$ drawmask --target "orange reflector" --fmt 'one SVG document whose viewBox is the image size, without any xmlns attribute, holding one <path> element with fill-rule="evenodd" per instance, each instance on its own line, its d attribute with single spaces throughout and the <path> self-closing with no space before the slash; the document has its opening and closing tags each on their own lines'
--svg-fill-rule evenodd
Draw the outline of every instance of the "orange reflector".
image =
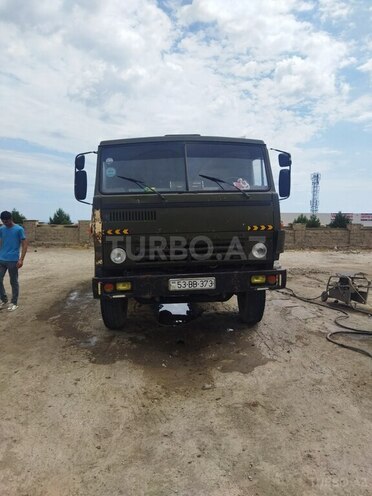
<svg viewBox="0 0 372 496">
<path fill-rule="evenodd" d="M 266 281 L 266 276 L 262 275 L 254 275 L 252 276 L 251 277 L 251 284 L 264 284 Z"/>
<path fill-rule="evenodd" d="M 114 284 L 110 283 L 105 283 L 103 287 L 104 291 L 108 293 L 112 292 L 113 290 L 114 292 Z"/>
<path fill-rule="evenodd" d="M 266 279 L 267 279 L 267 283 L 273 285 L 277 283 L 277 276 L 275 275 L 268 275 Z"/>
<path fill-rule="evenodd" d="M 119 291 L 127 291 L 131 289 L 131 282 L 118 282 L 120 283 L 116 283 L 116 289 Z"/>
</svg>

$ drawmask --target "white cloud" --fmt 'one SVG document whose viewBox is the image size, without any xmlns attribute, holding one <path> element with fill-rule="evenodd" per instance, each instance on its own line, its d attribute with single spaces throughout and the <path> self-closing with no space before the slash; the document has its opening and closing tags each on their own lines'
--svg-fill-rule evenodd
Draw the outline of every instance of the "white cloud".
<svg viewBox="0 0 372 496">
<path fill-rule="evenodd" d="M 13 184 L 12 188 L 18 188 L 21 186 L 37 186 L 40 191 L 45 193 L 52 192 L 57 193 L 63 190 L 68 191 L 71 189 L 72 179 L 72 166 L 65 160 L 57 158 L 51 155 L 36 153 L 31 154 L 27 152 L 16 152 L 0 149 L 0 160 L 2 164 L 7 164 L 2 169 L 1 175 L 3 184 Z"/>
<path fill-rule="evenodd" d="M 372 58 L 357 68 L 361 71 L 364 72 L 371 73 L 372 76 Z"/>
<path fill-rule="evenodd" d="M 300 113 L 293 107 L 297 105 L 309 105 L 313 99 L 342 96 L 337 72 L 348 63 L 349 51 L 348 45 L 296 18 L 296 12 L 311 9 L 314 5 L 308 2 L 270 0 L 233 2 L 218 0 L 195 0 L 192 4 L 178 7 L 178 24 L 173 22 L 153 1 L 140 0 L 96 2 L 56 2 L 50 7 L 31 0 L 23 12 L 14 2 L 3 2 L 3 24 L 1 44 L 6 47 L 0 58 L 1 63 L 18 83 L 7 87 L 8 97 L 4 109 L 8 117 L 6 136 L 21 137 L 63 150 L 97 141 L 100 137 L 107 138 L 150 133 L 154 134 L 185 129 L 242 135 L 255 129 L 271 137 L 284 122 L 291 127 L 301 124 Z M 319 111 L 303 118 L 303 138 L 311 134 L 324 119 Z M 189 31 L 188 26 L 196 22 L 208 23 L 205 28 Z"/>
<path fill-rule="evenodd" d="M 324 21 L 330 19 L 334 21 L 337 20 L 344 19 L 351 14 L 353 7 L 351 4 L 353 2 L 347 2 L 340 0 L 318 0 L 319 8 L 321 15 L 321 19 Z"/>
</svg>

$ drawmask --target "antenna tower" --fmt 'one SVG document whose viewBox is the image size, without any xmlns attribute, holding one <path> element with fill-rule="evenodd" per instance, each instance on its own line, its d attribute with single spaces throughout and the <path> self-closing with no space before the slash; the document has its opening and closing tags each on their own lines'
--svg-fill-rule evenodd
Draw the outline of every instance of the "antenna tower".
<svg viewBox="0 0 372 496">
<path fill-rule="evenodd" d="M 319 195 L 320 185 L 319 187 L 321 175 L 319 172 L 316 172 L 311 174 L 312 190 L 312 198 L 310 202 L 310 206 L 311 214 L 312 214 L 314 215 L 318 213 L 319 205 Z"/>
</svg>

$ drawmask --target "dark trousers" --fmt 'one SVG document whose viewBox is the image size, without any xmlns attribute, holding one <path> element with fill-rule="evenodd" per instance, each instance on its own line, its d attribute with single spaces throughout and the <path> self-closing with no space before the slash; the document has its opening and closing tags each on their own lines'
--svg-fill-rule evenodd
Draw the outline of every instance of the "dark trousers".
<svg viewBox="0 0 372 496">
<path fill-rule="evenodd" d="M 2 302 L 7 302 L 8 298 L 3 283 L 4 277 L 7 271 L 9 272 L 10 282 L 12 289 L 12 296 L 11 303 L 17 305 L 19 293 L 18 273 L 17 262 L 4 261 L 0 261 L 0 297 Z"/>
</svg>

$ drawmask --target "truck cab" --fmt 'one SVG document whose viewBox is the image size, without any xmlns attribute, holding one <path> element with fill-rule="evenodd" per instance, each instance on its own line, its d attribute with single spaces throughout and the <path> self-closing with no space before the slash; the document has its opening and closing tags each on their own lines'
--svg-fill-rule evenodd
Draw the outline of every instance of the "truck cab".
<svg viewBox="0 0 372 496">
<path fill-rule="evenodd" d="M 95 255 L 95 273 L 93 279 L 93 296 L 100 299 L 103 321 L 108 329 L 125 329 L 129 298 L 134 298 L 142 303 L 159 304 L 163 303 L 225 301 L 237 294 L 240 319 L 251 326 L 260 321 L 264 312 L 266 291 L 285 287 L 287 271 L 275 268 L 274 263 L 284 248 L 284 233 L 281 229 L 279 199 L 289 197 L 291 157 L 287 152 L 280 152 L 279 196 L 275 189 L 267 148 L 264 142 L 259 140 L 191 135 L 167 135 L 169 136 L 102 141 L 97 149 L 97 163 L 92 216 L 92 227 Z M 85 154 L 78 154 L 75 160 L 75 195 L 77 200 L 85 202 L 87 191 L 87 177 L 85 169 Z"/>
</svg>

